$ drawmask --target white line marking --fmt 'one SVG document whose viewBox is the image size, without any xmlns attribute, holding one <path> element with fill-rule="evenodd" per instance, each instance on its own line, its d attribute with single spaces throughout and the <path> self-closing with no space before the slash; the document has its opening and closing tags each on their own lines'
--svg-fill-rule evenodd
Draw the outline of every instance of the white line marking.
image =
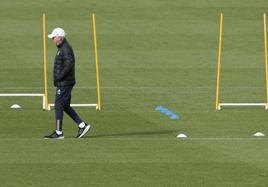
<svg viewBox="0 0 268 187">
<path fill-rule="evenodd" d="M 251 137 L 253 138 L 231 138 L 225 137 L 227 138 L 187 138 L 184 140 L 200 141 L 243 141 L 248 140 L 246 141 L 251 140 L 255 141 L 258 140 L 268 140 L 268 138 L 261 137 L 257 138 Z"/>
<path fill-rule="evenodd" d="M 184 86 L 174 87 L 156 86 L 110 86 L 108 87 L 100 87 L 103 89 L 207 89 L 214 89 L 214 87 L 207 86 L 199 87 L 201 86 L 194 87 Z M 9 90 L 16 89 L 44 89 L 44 87 L 38 87 L 18 86 L 19 87 L 13 86 L 0 86 L 0 89 L 11 89 Z M 262 87 L 221 87 L 224 89 L 262 89 Z M 96 89 L 96 87 L 94 86 L 75 86 L 74 89 Z M 55 87 L 47 87 L 50 89 L 55 89 Z"/>
<path fill-rule="evenodd" d="M 92 135 L 92 137 L 88 136 L 87 138 L 83 138 L 80 140 L 79 140 L 76 138 L 67 136 L 63 141 L 85 141 L 90 140 L 90 141 L 94 140 L 101 141 L 105 140 L 110 141 L 110 140 L 115 141 L 161 141 L 207 141 L 268 141 L 268 138 L 261 137 L 257 138 L 251 137 L 253 138 L 227 138 L 229 137 L 223 138 L 184 138 L 180 139 L 175 137 L 177 136 L 171 137 L 173 136 L 166 138 L 160 138 L 154 137 L 156 138 L 149 138 L 151 137 L 145 138 L 147 137 L 142 138 L 136 137 L 138 138 L 132 137 L 113 137 L 111 134 L 110 138 L 107 134 L 107 137 L 103 137 L 96 135 Z M 38 141 L 36 140 L 43 141 L 49 141 L 47 140 L 46 140 L 42 137 L 38 138 L 0 138 L 0 142 L 3 141 Z M 97 136 L 97 137 L 93 137 L 96 136 Z"/>
</svg>

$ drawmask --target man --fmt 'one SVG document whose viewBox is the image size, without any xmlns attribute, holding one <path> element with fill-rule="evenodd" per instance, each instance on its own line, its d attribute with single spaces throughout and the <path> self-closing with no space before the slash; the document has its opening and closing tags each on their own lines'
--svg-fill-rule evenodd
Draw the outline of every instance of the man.
<svg viewBox="0 0 268 187">
<path fill-rule="evenodd" d="M 65 39 L 66 34 L 64 30 L 60 28 L 55 28 L 52 33 L 47 36 L 53 40 L 58 49 L 55 59 L 54 66 L 54 85 L 56 88 L 55 107 L 56 129 L 53 133 L 44 137 L 47 139 L 60 139 L 64 138 L 62 130 L 63 114 L 64 112 L 68 114 L 78 126 L 78 131 L 77 138 L 81 138 L 90 130 L 91 126 L 83 121 L 81 119 L 78 115 L 70 105 L 71 101 L 71 93 L 72 89 L 75 84 L 75 59 L 72 47 L 71 47 L 66 38 Z"/>
</svg>

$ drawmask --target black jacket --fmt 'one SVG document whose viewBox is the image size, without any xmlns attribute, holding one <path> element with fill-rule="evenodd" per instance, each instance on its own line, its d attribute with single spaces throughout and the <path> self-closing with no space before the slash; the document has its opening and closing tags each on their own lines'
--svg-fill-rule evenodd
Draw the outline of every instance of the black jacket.
<svg viewBox="0 0 268 187">
<path fill-rule="evenodd" d="M 54 86 L 58 87 L 67 86 L 74 86 L 75 84 L 75 58 L 72 47 L 71 46 L 65 38 L 62 43 L 58 46 L 58 50 L 55 57 L 54 66 Z"/>
</svg>

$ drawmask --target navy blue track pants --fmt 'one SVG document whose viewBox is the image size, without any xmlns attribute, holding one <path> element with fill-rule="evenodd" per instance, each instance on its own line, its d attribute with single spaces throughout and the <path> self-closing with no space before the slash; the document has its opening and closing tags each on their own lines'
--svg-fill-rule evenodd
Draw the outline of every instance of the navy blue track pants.
<svg viewBox="0 0 268 187">
<path fill-rule="evenodd" d="M 83 121 L 81 119 L 71 106 L 70 107 L 71 101 L 71 94 L 73 86 L 66 86 L 64 87 L 57 87 L 56 89 L 55 106 L 55 114 L 56 120 L 58 120 L 62 121 L 63 119 L 63 114 L 64 112 L 70 116 L 72 120 L 76 122 L 77 126 L 78 125 Z"/>
</svg>

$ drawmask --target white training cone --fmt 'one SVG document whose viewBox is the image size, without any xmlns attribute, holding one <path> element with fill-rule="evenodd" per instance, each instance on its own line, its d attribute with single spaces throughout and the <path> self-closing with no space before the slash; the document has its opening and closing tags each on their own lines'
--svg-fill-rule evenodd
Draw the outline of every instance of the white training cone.
<svg viewBox="0 0 268 187">
<path fill-rule="evenodd" d="M 258 132 L 253 135 L 256 137 L 261 137 L 265 136 L 262 132 Z"/>
<path fill-rule="evenodd" d="M 188 137 L 184 134 L 179 134 L 178 133 L 177 138 L 186 138 Z"/>
<path fill-rule="evenodd" d="M 13 104 L 10 108 L 14 109 L 18 109 L 22 107 L 21 106 L 17 104 Z"/>
</svg>

